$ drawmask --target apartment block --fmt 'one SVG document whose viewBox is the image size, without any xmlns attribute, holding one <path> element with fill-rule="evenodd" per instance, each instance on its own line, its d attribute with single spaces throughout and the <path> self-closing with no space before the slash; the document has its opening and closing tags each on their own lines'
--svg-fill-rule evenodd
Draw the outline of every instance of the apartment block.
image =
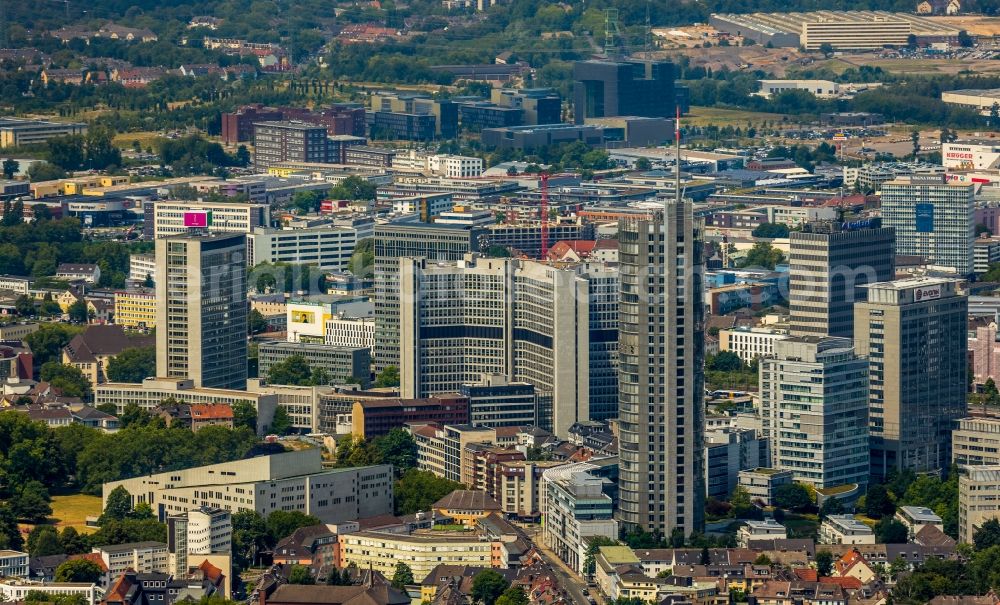
<svg viewBox="0 0 1000 605">
<path fill-rule="evenodd" d="M 28 553 L 10 550 L 0 550 L 0 577 L 23 578 L 27 578 L 29 574 L 29 557 Z"/>
<path fill-rule="evenodd" d="M 320 449 L 312 448 L 297 451 L 149 475 L 103 484 L 103 495 L 105 504 L 111 491 L 120 486 L 130 493 L 134 505 L 141 503 L 149 504 L 160 520 L 204 506 L 226 510 L 232 513 L 253 509 L 265 517 L 276 510 L 301 512 L 315 516 L 325 523 L 335 523 L 391 513 L 393 504 L 392 489 L 392 466 L 382 465 L 328 470 L 323 467 Z"/>
<path fill-rule="evenodd" d="M 819 532 L 819 544 L 844 544 L 848 545 L 865 544 L 876 544 L 876 539 L 873 529 L 869 526 L 850 515 L 828 515 L 821 524 Z"/>
<path fill-rule="evenodd" d="M 294 161 L 320 163 L 328 162 L 327 128 L 322 125 L 304 122 L 282 121 L 254 122 L 254 166 L 258 171 L 265 172 L 270 166 L 281 162 Z"/>
</svg>

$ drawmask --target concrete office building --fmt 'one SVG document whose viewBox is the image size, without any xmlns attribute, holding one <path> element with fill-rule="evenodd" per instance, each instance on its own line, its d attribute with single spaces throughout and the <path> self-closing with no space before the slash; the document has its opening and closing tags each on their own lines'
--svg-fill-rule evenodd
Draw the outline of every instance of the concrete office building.
<svg viewBox="0 0 1000 605">
<path fill-rule="evenodd" d="M 733 353 L 746 363 L 751 363 L 757 358 L 774 356 L 774 342 L 788 338 L 787 330 L 765 327 L 737 327 L 730 329 L 719 330 L 719 350 Z"/>
<path fill-rule="evenodd" d="M 158 518 L 164 520 L 170 515 L 183 513 L 205 506 L 223 509 L 233 513 L 251 509 L 266 517 L 276 510 L 301 512 L 315 516 L 325 523 L 336 523 L 391 513 L 393 504 L 392 466 L 382 465 L 328 470 L 323 467 L 320 448 L 302 450 L 149 475 L 103 484 L 104 506 L 111 491 L 120 486 L 125 488 L 131 496 L 133 505 L 148 503 Z"/>
<path fill-rule="evenodd" d="M 474 425 L 494 428 L 504 426 L 529 426 L 536 425 L 536 397 L 534 385 L 524 382 L 509 382 L 503 374 L 486 374 L 479 382 L 461 384 L 458 392 L 469 400 L 469 422 Z"/>
<path fill-rule="evenodd" d="M 898 254 L 926 257 L 928 264 L 949 268 L 962 276 L 972 275 L 974 268 L 975 184 L 946 181 L 941 175 L 900 177 L 882 184 L 881 199 L 883 225 L 894 228 L 896 233 L 896 250 Z"/>
<path fill-rule="evenodd" d="M 323 224 L 312 226 L 292 225 L 288 228 L 282 229 L 255 228 L 248 236 L 248 264 L 252 266 L 262 263 L 285 263 L 311 265 L 322 271 L 345 271 L 358 241 L 372 236 L 373 226 L 371 219 L 364 219 Z"/>
<path fill-rule="evenodd" d="M 1000 418 L 981 416 L 970 416 L 958 420 L 952 433 L 952 463 L 962 468 L 981 465 L 1000 466 Z"/>
<path fill-rule="evenodd" d="M 958 522 L 959 542 L 969 544 L 973 543 L 973 539 L 978 528 L 985 522 L 992 519 L 1000 519 L 1000 465 L 968 467 L 959 477 L 959 518 Z"/>
<path fill-rule="evenodd" d="M 706 454 L 705 458 L 707 495 L 720 500 L 728 500 L 737 486 L 740 471 L 768 466 L 768 453 L 766 441 L 758 438 L 754 430 L 734 427 L 726 427 L 721 429 L 707 431 L 705 437 Z"/>
<path fill-rule="evenodd" d="M 320 395 L 332 391 L 332 387 L 320 386 L 278 385 L 265 384 L 260 378 L 248 379 L 247 391 L 261 397 L 266 396 L 275 397 L 275 406 L 284 408 L 288 414 L 292 430 L 301 433 L 321 432 L 319 421 L 319 403 Z"/>
<path fill-rule="evenodd" d="M 846 229 L 839 221 L 825 221 L 807 224 L 802 230 L 789 233 L 789 297 L 790 331 L 791 335 L 820 337 L 825 335 L 849 338 L 853 335 L 854 303 L 859 297 L 858 287 L 870 283 L 890 280 L 895 277 L 895 236 L 892 227 L 880 227 L 877 222 L 866 221 L 853 228 L 848 224 Z"/>
<path fill-rule="evenodd" d="M 0 148 L 17 147 L 35 144 L 43 144 L 50 139 L 56 137 L 87 134 L 87 125 L 83 123 L 61 122 L 56 122 L 10 117 L 3 117 L 0 121 Z"/>
<path fill-rule="evenodd" d="M 457 566 L 467 566 L 483 568 L 498 567 L 507 568 L 506 562 L 502 566 L 498 560 L 494 566 L 493 550 L 500 551 L 501 543 L 488 541 L 478 532 L 433 531 L 424 533 L 395 533 L 371 531 L 355 532 L 338 536 L 340 547 L 340 562 L 343 567 L 353 565 L 362 570 L 371 569 L 391 578 L 398 562 L 404 562 L 410 567 L 416 582 L 421 582 L 436 568 L 443 565 L 453 568 Z"/>
<path fill-rule="evenodd" d="M 614 540 L 618 539 L 618 523 L 614 520 L 612 499 L 601 491 L 607 479 L 591 475 L 588 471 L 598 468 L 594 464 L 581 463 L 566 465 L 546 470 L 542 475 L 543 490 L 542 511 L 545 521 L 543 528 L 543 540 L 548 548 L 578 574 L 583 574 L 590 539 L 598 536 Z"/>
<path fill-rule="evenodd" d="M 17 551 L 4 549 L 0 551 L 0 577 L 11 578 L 21 577 L 26 578 L 29 574 L 29 557 L 28 553 Z"/>
<path fill-rule="evenodd" d="M 272 165 L 280 162 L 293 161 L 324 163 L 328 161 L 327 127 L 321 125 L 303 122 L 280 121 L 276 122 L 259 122 L 254 124 L 254 167 L 262 173 Z"/>
<path fill-rule="evenodd" d="M 343 347 L 363 347 L 370 350 L 374 349 L 375 317 L 335 317 L 324 321 L 325 344 Z"/>
<path fill-rule="evenodd" d="M 374 231 L 375 249 L 374 279 L 375 283 L 375 333 L 374 370 L 379 373 L 388 365 L 399 367 L 401 363 L 399 333 L 400 310 L 399 277 L 400 259 L 422 257 L 431 261 L 456 260 L 468 252 L 479 250 L 478 234 L 481 230 L 458 225 L 436 225 L 419 221 L 419 215 L 412 215 L 376 226 Z"/>
<path fill-rule="evenodd" d="M 762 433 L 770 442 L 773 468 L 792 472 L 795 481 L 810 484 L 818 489 L 854 484 L 867 485 L 869 468 L 868 401 L 868 362 L 854 353 L 850 339 L 803 336 L 775 342 L 775 357 L 762 360 L 760 366 L 760 414 L 762 418 Z"/>
<path fill-rule="evenodd" d="M 91 552 L 98 554 L 108 569 L 107 575 L 111 578 L 117 578 L 127 570 L 131 569 L 138 573 L 164 573 L 168 570 L 169 558 L 167 544 L 153 541 L 130 543 L 115 545 L 108 545 L 93 548 Z"/>
<path fill-rule="evenodd" d="M 448 424 L 461 425 L 469 422 L 469 401 L 467 397 L 456 393 L 447 393 L 419 399 L 364 399 L 354 402 L 352 412 L 352 436 L 361 439 L 371 439 L 382 436 L 397 428 L 402 428 L 408 424 L 435 423 L 443 425 Z"/>
<path fill-rule="evenodd" d="M 247 374 L 247 314 L 246 237 L 241 234 L 207 234 L 192 233 L 156 239 L 157 278 L 155 291 L 160 302 L 156 321 L 157 377 L 191 379 L 195 387 L 230 389 L 245 389 Z"/>
<path fill-rule="evenodd" d="M 612 60 L 587 60 L 574 63 L 574 115 L 576 124 L 583 124 L 586 118 L 598 118 L 618 116 L 674 117 L 676 113 L 675 69 L 673 63 L 662 61 Z"/>
<path fill-rule="evenodd" d="M 498 105 L 521 109 L 523 113 L 523 119 L 522 123 L 526 125 L 553 124 L 561 122 L 562 99 L 556 91 L 548 88 L 522 89 L 494 88 L 491 92 L 490 101 Z"/>
<path fill-rule="evenodd" d="M 649 219 L 623 219 L 619 227 L 619 251 L 621 286 L 619 344 L 619 423 L 620 457 L 618 519 L 627 529 L 637 528 L 669 535 L 676 527 L 686 535 L 703 530 L 705 497 L 703 373 L 704 348 L 703 325 L 703 273 L 702 228 L 694 219 L 692 202 L 666 200 L 664 211 Z"/>
<path fill-rule="evenodd" d="M 380 91 L 371 96 L 371 110 L 366 117 L 373 136 L 382 133 L 399 139 L 414 140 L 429 140 L 435 138 L 451 139 L 458 135 L 458 105 L 450 100 L 435 100 L 424 94 L 408 92 L 404 93 L 395 93 Z"/>
<path fill-rule="evenodd" d="M 96 385 L 93 405 L 112 404 L 116 406 L 119 414 L 123 412 L 126 405 L 135 404 L 147 411 L 152 411 L 166 399 L 173 399 L 189 404 L 225 404 L 232 405 L 240 401 L 249 401 L 257 411 L 258 419 L 258 431 L 263 434 L 271 424 L 278 400 L 276 396 L 243 390 L 211 388 L 197 388 L 192 380 L 184 378 L 161 378 L 149 377 L 141 383 L 107 383 Z"/>
<path fill-rule="evenodd" d="M 214 202 L 159 200 L 147 203 L 152 206 L 152 217 L 147 216 L 147 222 L 144 226 L 144 234 L 151 239 L 187 233 L 196 228 L 215 233 L 250 233 L 256 228 L 269 226 L 269 206 L 265 204 L 234 202 Z"/>
<path fill-rule="evenodd" d="M 140 283 L 144 281 L 148 278 L 152 280 L 155 278 L 156 263 L 154 254 L 132 254 L 129 258 L 130 265 L 129 274 L 129 280 Z"/>
<path fill-rule="evenodd" d="M 874 477 L 884 478 L 893 470 L 911 470 L 915 472 L 933 472 L 946 468 L 950 463 L 951 432 L 954 421 L 965 415 L 967 371 L 967 296 L 958 292 L 958 281 L 932 278 L 911 278 L 865 286 L 867 301 L 855 303 L 855 343 L 858 354 L 869 358 L 871 383 L 870 390 L 871 472 Z"/>
<path fill-rule="evenodd" d="M 179 514 L 169 515 L 167 521 L 168 573 L 175 576 L 186 576 L 190 567 L 199 565 L 206 555 L 217 554 L 232 557 L 232 524 L 230 511 L 219 508 L 202 507 Z M 231 573 L 226 572 L 227 577 L 231 577 Z"/>
<path fill-rule="evenodd" d="M 803 47 L 809 50 L 817 50 L 825 43 L 838 50 L 879 50 L 886 46 L 902 47 L 907 45 L 911 34 L 922 44 L 937 42 L 958 43 L 959 29 L 950 24 L 910 13 L 878 11 L 821 11 L 816 12 L 785 12 L 738 14 L 712 14 L 709 20 L 710 25 L 721 32 L 752 39 L 762 45 L 770 44 L 775 47 Z"/>
<path fill-rule="evenodd" d="M 403 261 L 400 288 L 411 295 L 400 307 L 400 338 L 402 350 L 414 353 L 404 358 L 399 370 L 403 397 L 413 398 L 460 390 L 462 384 L 478 380 L 485 374 L 500 374 L 512 381 L 529 383 L 535 387 L 537 426 L 563 436 L 574 423 L 588 420 L 592 401 L 590 390 L 592 380 L 599 380 L 602 388 L 606 379 L 600 364 L 614 364 L 607 347 L 599 347 L 599 362 L 591 363 L 591 343 L 617 343 L 617 326 L 609 308 L 603 317 L 602 297 L 591 298 L 592 285 L 589 281 L 592 272 L 608 279 L 611 275 L 603 266 L 578 265 L 561 268 L 528 261 L 479 258 L 471 254 L 459 262 L 433 264 L 422 258 Z M 610 297 L 616 289 L 617 283 L 604 283 Z M 601 401 L 613 398 L 613 391 L 600 393 Z M 579 368 L 594 368 L 594 376 Z"/>
<path fill-rule="evenodd" d="M 369 380 L 371 359 L 370 349 L 362 347 L 358 348 L 339 347 L 320 343 L 277 341 L 263 341 L 258 344 L 259 366 L 258 370 L 261 377 L 267 379 L 272 367 L 295 355 L 303 357 L 313 370 L 321 369 L 327 373 L 329 380 L 328 384 L 342 384 L 352 380 L 359 380 L 366 385 Z"/>
</svg>

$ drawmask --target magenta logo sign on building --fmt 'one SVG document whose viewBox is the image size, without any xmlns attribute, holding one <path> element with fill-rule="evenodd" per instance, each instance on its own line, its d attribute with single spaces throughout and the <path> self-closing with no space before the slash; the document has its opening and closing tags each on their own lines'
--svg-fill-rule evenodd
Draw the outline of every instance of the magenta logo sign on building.
<svg viewBox="0 0 1000 605">
<path fill-rule="evenodd" d="M 194 211 L 190 212 L 185 212 L 183 216 L 183 223 L 185 227 L 192 228 L 208 228 L 211 224 L 211 213 L 203 211 Z"/>
</svg>

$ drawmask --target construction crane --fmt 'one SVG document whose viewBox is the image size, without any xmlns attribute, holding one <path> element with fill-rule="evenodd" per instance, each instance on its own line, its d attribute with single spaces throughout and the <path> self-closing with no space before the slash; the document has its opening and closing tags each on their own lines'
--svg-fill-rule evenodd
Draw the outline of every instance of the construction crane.
<svg viewBox="0 0 1000 605">
<path fill-rule="evenodd" d="M 548 183 L 549 175 L 546 171 L 541 174 L 541 257 L 543 260 L 547 257 L 548 245 Z"/>
</svg>

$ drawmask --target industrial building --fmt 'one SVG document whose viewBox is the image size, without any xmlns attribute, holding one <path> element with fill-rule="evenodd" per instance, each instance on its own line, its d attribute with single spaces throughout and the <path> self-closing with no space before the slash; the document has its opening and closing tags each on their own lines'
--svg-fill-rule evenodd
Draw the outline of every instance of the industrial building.
<svg viewBox="0 0 1000 605">
<path fill-rule="evenodd" d="M 16 147 L 28 145 L 45 143 L 48 139 L 61 136 L 80 135 L 87 133 L 87 125 L 82 123 L 56 122 L 9 117 L 5 117 L 0 120 L 0 148 Z"/>
<path fill-rule="evenodd" d="M 972 108 L 984 115 L 989 115 L 994 105 L 1000 104 L 1000 88 L 994 89 L 966 89 L 941 92 L 941 98 L 944 103 Z"/>
<path fill-rule="evenodd" d="M 909 45 L 912 34 L 918 43 L 958 43 L 959 28 L 918 15 L 880 11 L 817 11 L 811 12 L 732 14 L 712 14 L 709 21 L 710 25 L 721 32 L 754 40 L 760 44 L 776 47 L 803 48 L 816 51 L 826 43 L 838 50 L 875 50 L 890 46 L 902 47 Z"/>
</svg>

